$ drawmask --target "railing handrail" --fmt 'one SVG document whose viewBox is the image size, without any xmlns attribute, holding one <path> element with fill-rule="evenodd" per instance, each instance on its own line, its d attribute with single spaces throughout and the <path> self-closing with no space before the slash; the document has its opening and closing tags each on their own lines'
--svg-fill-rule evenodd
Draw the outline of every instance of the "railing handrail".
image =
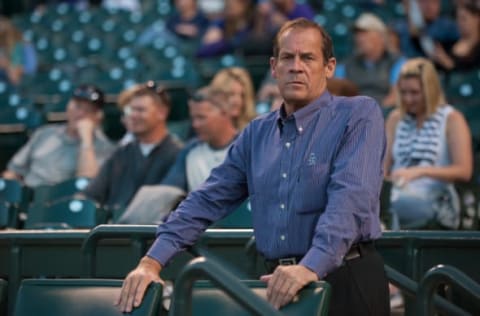
<svg viewBox="0 0 480 316">
<path fill-rule="evenodd" d="M 179 315 L 183 316 L 192 314 L 192 292 L 195 281 L 201 278 L 207 278 L 226 293 L 230 297 L 242 305 L 255 315 L 267 315 L 278 316 L 282 315 L 279 311 L 275 309 L 266 301 L 260 297 L 243 284 L 232 274 L 223 267 L 212 260 L 204 257 L 199 257 L 189 262 L 182 270 L 175 283 L 174 292 L 174 300 L 170 311 L 170 315 L 175 316 Z"/>
<path fill-rule="evenodd" d="M 418 303 L 421 299 L 418 295 L 419 287 L 418 283 L 401 273 L 387 265 L 384 265 L 387 276 L 391 283 L 398 287 L 402 289 L 405 294 L 416 299 Z M 433 297 L 433 302 L 437 308 L 443 311 L 448 313 L 448 315 L 469 315 L 466 311 L 440 296 L 435 294 Z M 422 313 L 417 315 L 423 315 Z"/>
<path fill-rule="evenodd" d="M 464 293 L 472 297 L 476 300 L 480 302 L 480 284 L 474 281 L 474 280 L 458 269 L 452 266 L 446 265 L 437 265 L 429 270 L 424 276 L 421 281 L 418 290 L 416 308 L 417 313 L 420 315 L 433 315 L 433 299 L 436 288 L 441 284 L 449 283 L 454 285 Z M 454 314 L 457 315 L 471 315 L 465 311 L 463 314 Z"/>
<path fill-rule="evenodd" d="M 99 225 L 91 230 L 87 237 L 85 239 L 82 245 L 82 251 L 84 255 L 84 269 L 86 277 L 95 277 L 95 267 L 97 244 L 99 240 L 110 238 L 127 238 L 134 239 L 138 238 L 143 239 L 155 238 L 155 234 L 157 225 Z"/>
</svg>

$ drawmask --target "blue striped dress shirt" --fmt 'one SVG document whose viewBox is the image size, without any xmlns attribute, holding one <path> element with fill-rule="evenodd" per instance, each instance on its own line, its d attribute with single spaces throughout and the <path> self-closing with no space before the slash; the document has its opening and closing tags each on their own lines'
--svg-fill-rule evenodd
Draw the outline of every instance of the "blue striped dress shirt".
<svg viewBox="0 0 480 316">
<path fill-rule="evenodd" d="M 249 196 L 251 202 L 254 231 L 258 250 L 268 259 L 302 256 L 301 264 L 316 272 L 321 278 L 341 264 L 344 256 L 353 243 L 377 239 L 381 235 L 379 215 L 379 198 L 383 177 L 383 160 L 385 149 L 385 136 L 383 115 L 379 106 L 372 98 L 362 96 L 350 98 L 333 96 L 326 91 L 318 99 L 287 117 L 283 109 L 263 116 L 251 122 L 232 145 L 223 164 L 213 170 L 209 178 L 198 190 L 191 193 L 171 215 L 167 222 L 159 226 L 156 240 L 147 255 L 165 265 L 174 254 L 193 244 L 210 224 L 233 211 Z"/>
</svg>

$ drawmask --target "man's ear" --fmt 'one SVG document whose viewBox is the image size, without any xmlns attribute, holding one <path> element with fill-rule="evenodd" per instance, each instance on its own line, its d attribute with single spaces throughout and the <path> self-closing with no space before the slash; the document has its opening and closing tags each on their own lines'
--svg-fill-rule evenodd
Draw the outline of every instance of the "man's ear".
<svg viewBox="0 0 480 316">
<path fill-rule="evenodd" d="M 270 66 L 271 76 L 276 79 L 276 67 L 277 59 L 274 57 L 270 57 Z"/>
<path fill-rule="evenodd" d="M 336 59 L 333 57 L 329 59 L 325 67 L 326 77 L 329 79 L 333 77 L 335 73 L 336 63 Z"/>
</svg>

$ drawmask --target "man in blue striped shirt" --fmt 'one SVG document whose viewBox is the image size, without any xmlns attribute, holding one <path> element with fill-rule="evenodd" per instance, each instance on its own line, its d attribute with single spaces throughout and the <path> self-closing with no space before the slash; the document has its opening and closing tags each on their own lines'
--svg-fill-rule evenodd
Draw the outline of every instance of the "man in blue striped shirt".
<svg viewBox="0 0 480 316">
<path fill-rule="evenodd" d="M 382 260 L 371 243 L 381 235 L 379 219 L 379 197 L 383 175 L 382 164 L 385 148 L 385 133 L 382 113 L 377 103 L 370 97 L 334 97 L 326 90 L 327 79 L 333 76 L 336 62 L 330 37 L 321 27 L 305 19 L 298 19 L 286 23 L 277 34 L 274 45 L 274 55 L 271 59 L 271 71 L 279 86 L 284 102 L 279 110 L 256 119 L 243 131 L 232 145 L 223 164 L 213 170 L 206 182 L 183 201 L 165 224 L 159 226 L 156 240 L 137 268 L 127 276 L 117 303 L 122 311 L 130 311 L 140 303 L 147 285 L 153 281 L 160 281 L 159 271 L 178 252 L 193 244 L 210 224 L 235 210 L 249 196 L 251 201 L 254 228 L 258 251 L 266 258 L 272 273 L 261 278 L 268 283 L 267 298 L 277 309 L 289 303 L 300 289 L 309 283 L 321 279 L 327 280 L 332 286 L 330 315 L 389 315 L 388 289 Z"/>
</svg>

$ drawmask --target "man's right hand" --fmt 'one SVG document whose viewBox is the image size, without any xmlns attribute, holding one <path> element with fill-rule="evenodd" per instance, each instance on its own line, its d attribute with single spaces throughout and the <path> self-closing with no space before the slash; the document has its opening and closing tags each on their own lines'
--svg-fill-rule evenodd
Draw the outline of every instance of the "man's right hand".
<svg viewBox="0 0 480 316">
<path fill-rule="evenodd" d="M 151 282 L 158 282 L 164 284 L 163 280 L 159 276 L 160 272 L 162 268 L 161 264 L 152 258 L 145 256 L 140 261 L 137 267 L 129 273 L 123 283 L 120 295 L 114 304 L 118 306 L 120 311 L 129 313 L 130 312 L 141 304 L 146 289 Z"/>
</svg>

